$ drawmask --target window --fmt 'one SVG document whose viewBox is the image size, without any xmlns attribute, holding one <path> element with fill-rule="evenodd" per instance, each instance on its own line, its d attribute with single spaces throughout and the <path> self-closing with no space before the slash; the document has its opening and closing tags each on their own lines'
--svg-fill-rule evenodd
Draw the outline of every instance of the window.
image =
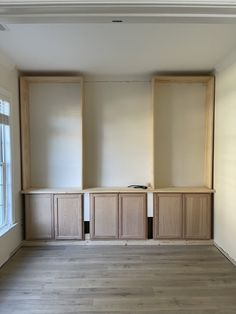
<svg viewBox="0 0 236 314">
<path fill-rule="evenodd" d="M 11 148 L 10 125 L 10 102 L 3 100 L 0 95 L 0 230 L 12 224 L 12 187 L 11 166 Z"/>
</svg>

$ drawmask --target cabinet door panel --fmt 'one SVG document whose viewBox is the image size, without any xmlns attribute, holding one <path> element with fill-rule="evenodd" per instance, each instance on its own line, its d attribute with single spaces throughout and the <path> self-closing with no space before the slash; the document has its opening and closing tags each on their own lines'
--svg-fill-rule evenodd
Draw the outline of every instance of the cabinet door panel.
<svg viewBox="0 0 236 314">
<path fill-rule="evenodd" d="M 135 194 L 120 194 L 119 197 L 119 238 L 124 239 L 147 239 L 147 214 L 146 195 L 145 193 Z"/>
<path fill-rule="evenodd" d="M 91 194 L 90 199 L 90 227 L 91 227 L 90 231 L 91 239 L 114 239 L 118 238 L 118 194 Z"/>
<path fill-rule="evenodd" d="M 207 194 L 185 194 L 184 197 L 184 237 L 187 239 L 211 239 L 211 195 Z"/>
<path fill-rule="evenodd" d="M 53 239 L 53 211 L 52 196 L 48 194 L 44 194 L 38 195 L 25 195 L 25 206 L 26 204 L 25 210 L 26 232 L 26 240 Z"/>
<path fill-rule="evenodd" d="M 82 201 L 82 196 L 77 194 L 73 195 L 54 195 L 54 205 L 55 227 L 55 239 L 82 239 L 83 237 Z"/>
<path fill-rule="evenodd" d="M 154 238 L 167 239 L 171 238 L 172 239 L 181 239 L 183 234 L 182 229 L 182 221 L 183 217 L 182 212 L 183 212 L 182 207 L 182 194 L 154 194 L 154 211 L 153 230 Z"/>
</svg>

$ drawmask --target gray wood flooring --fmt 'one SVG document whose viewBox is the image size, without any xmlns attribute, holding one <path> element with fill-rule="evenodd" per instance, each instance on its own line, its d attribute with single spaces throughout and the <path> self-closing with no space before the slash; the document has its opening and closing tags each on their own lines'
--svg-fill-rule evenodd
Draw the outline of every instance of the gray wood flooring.
<svg viewBox="0 0 236 314">
<path fill-rule="evenodd" d="M 75 314 L 79 313 L 128 314 L 134 313 L 157 314 L 236 314 L 236 269 L 214 246 L 52 246 L 48 247 L 24 247 L 0 269 L 0 314 Z"/>
</svg>

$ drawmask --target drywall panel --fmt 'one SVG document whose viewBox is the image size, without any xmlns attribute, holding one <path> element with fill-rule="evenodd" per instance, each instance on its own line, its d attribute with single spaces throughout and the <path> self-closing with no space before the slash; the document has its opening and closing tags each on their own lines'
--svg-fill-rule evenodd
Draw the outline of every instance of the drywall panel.
<svg viewBox="0 0 236 314">
<path fill-rule="evenodd" d="M 236 84 L 236 63 L 224 71 L 217 73 L 216 80 L 215 127 L 215 149 L 214 172 L 214 186 L 216 190 L 214 206 L 214 239 L 217 245 L 220 247 L 236 261 L 236 245 L 235 241 L 236 237 L 236 210 L 235 206 L 236 202 Z"/>
<path fill-rule="evenodd" d="M 18 79 L 18 75 L 17 71 L 14 66 L 8 58 L 0 53 L 0 85 L 1 89 L 5 90 L 10 97 L 11 109 L 12 150 L 12 161 L 13 181 L 12 179 L 13 187 L 13 203 L 12 201 L 13 208 L 13 220 L 14 226 L 5 234 L 0 237 L 0 266 L 6 261 L 14 250 L 20 245 L 22 238 L 22 218 L 21 197 L 20 190 L 21 192 L 20 151 L 20 137 L 19 118 Z"/>
<path fill-rule="evenodd" d="M 29 90 L 30 126 L 31 179 L 31 187 L 82 187 L 82 129 L 81 120 L 80 85 L 77 83 L 48 83 L 29 83 Z"/>
<path fill-rule="evenodd" d="M 126 186 L 132 184 L 146 184 L 152 181 L 152 122 L 151 101 L 150 97 L 151 91 L 151 86 L 149 81 L 138 82 L 126 81 L 128 82 L 116 81 L 98 82 L 87 82 L 85 85 L 85 183 L 86 187 L 102 186 L 106 187 L 111 186 Z"/>
<path fill-rule="evenodd" d="M 205 130 L 206 125 L 205 98 L 206 88 L 204 84 L 198 83 L 171 83 L 155 82 L 155 89 L 154 118 L 155 119 L 154 130 L 155 181 L 155 187 L 180 186 L 204 186 Z"/>
</svg>

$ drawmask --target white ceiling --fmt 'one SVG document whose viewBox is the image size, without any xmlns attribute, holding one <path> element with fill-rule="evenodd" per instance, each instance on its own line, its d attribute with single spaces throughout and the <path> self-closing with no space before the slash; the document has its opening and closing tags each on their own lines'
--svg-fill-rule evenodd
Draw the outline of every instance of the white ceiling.
<svg viewBox="0 0 236 314">
<path fill-rule="evenodd" d="M 172 71 L 210 71 L 230 53 L 236 46 L 236 24 L 169 24 L 165 23 L 147 24 L 128 24 L 124 23 L 116 24 L 109 23 L 103 24 L 83 24 L 15 24 L 7 25 L 8 31 L 0 31 L 0 49 L 11 58 L 21 71 L 67 71 L 80 72 L 86 75 L 105 76 L 115 75 L 124 76 L 150 75 L 156 72 Z"/>
</svg>

